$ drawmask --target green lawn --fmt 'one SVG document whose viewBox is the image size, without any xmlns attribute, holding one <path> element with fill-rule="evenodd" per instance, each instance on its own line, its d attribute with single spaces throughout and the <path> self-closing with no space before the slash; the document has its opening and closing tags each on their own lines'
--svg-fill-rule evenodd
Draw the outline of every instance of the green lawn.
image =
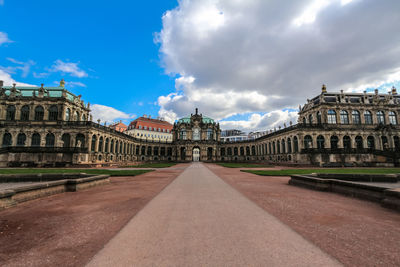
<svg viewBox="0 0 400 267">
<path fill-rule="evenodd" d="M 99 174 L 107 174 L 111 176 L 133 176 L 138 175 L 152 171 L 153 170 L 118 170 L 96 169 L 48 169 L 32 168 L 34 169 L 27 168 L 23 168 L 19 169 L 17 168 L 15 169 L 0 169 L 0 174 L 25 174 L 48 173 L 76 173 Z"/>
<path fill-rule="evenodd" d="M 125 166 L 121 166 L 121 168 L 165 168 L 173 166 L 177 164 L 178 163 L 146 163 L 144 164 L 137 165 Z"/>
<path fill-rule="evenodd" d="M 297 169 L 275 170 L 241 170 L 241 171 L 255 174 L 265 176 L 288 176 L 298 174 L 323 173 L 327 173 L 350 174 L 396 174 L 400 173 L 400 168 L 342 168 L 340 169 Z"/>
<path fill-rule="evenodd" d="M 264 168 L 271 167 L 270 165 L 258 164 L 240 163 L 216 163 L 219 165 L 224 167 L 233 168 Z"/>
</svg>

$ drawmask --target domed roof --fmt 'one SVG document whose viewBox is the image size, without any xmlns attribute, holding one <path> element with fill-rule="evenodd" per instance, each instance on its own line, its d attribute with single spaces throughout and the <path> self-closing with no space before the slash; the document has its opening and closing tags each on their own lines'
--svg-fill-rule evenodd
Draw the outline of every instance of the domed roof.
<svg viewBox="0 0 400 267">
<path fill-rule="evenodd" d="M 191 119 L 190 117 L 184 117 L 180 119 L 179 118 L 178 123 L 190 123 Z M 206 116 L 202 117 L 202 122 L 207 124 L 208 123 L 214 123 L 214 120 L 208 117 L 204 117 Z"/>
</svg>

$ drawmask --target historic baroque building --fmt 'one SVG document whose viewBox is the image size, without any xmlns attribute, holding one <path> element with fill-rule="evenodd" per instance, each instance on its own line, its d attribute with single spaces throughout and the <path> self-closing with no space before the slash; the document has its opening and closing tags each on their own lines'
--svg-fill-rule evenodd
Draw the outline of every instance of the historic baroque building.
<svg viewBox="0 0 400 267">
<path fill-rule="evenodd" d="M 238 142 L 221 142 L 221 132 L 219 124 L 197 112 L 179 120 L 172 126 L 173 140 L 168 142 L 143 140 L 93 122 L 90 113 L 90 105 L 83 102 L 81 96 L 77 96 L 66 90 L 63 79 L 58 87 L 30 87 L 4 86 L 0 80 L 0 140 L 2 144 L 0 151 L 0 166 L 50 166 L 132 164 L 147 161 L 204 161 L 208 162 L 225 161 L 260 161 L 283 164 L 310 164 L 324 166 L 364 166 L 373 165 L 390 166 L 398 164 L 400 156 L 400 128 L 398 124 L 398 115 L 400 111 L 400 98 L 394 87 L 389 94 L 369 93 L 328 93 L 324 85 L 321 94 L 308 101 L 299 111 L 299 119 L 297 124 L 272 131 L 257 139 Z"/>
</svg>

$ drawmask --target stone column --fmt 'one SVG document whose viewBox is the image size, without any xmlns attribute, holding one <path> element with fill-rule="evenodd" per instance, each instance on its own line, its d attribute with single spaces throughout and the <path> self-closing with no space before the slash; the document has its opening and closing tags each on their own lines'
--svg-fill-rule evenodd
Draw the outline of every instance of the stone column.
<svg viewBox="0 0 400 267">
<path fill-rule="evenodd" d="M 326 149 L 330 149 L 331 148 L 330 139 L 330 135 L 326 134 L 323 135 L 323 136 L 325 140 L 324 145 L 324 146 Z"/>
<path fill-rule="evenodd" d="M 100 136 L 96 135 L 96 138 L 95 147 L 94 151 L 96 152 L 100 151 L 98 149 Z"/>
<path fill-rule="evenodd" d="M 338 139 L 338 148 L 344 148 L 343 143 L 343 135 L 337 135 Z"/>
</svg>

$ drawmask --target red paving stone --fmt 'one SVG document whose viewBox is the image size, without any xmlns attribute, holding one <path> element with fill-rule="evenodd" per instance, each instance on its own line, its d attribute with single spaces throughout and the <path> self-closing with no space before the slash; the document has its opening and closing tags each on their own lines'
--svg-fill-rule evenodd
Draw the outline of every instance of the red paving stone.
<svg viewBox="0 0 400 267">
<path fill-rule="evenodd" d="M 187 165 L 181 164 L 168 169 L 164 169 L 133 177 L 111 177 L 111 184 L 97 187 L 82 191 L 65 193 L 23 203 L 15 207 L 0 211 L 0 266 L 82 266 L 95 254 L 140 210 L 155 196 L 183 171 Z"/>
<path fill-rule="evenodd" d="M 289 177 L 274 177 L 262 176 L 241 172 L 237 169 L 227 168 L 212 164 L 207 164 L 207 167 L 229 184 L 268 212 L 273 215 L 326 252 L 348 266 L 400 266 L 400 214 L 394 211 L 383 208 L 379 204 L 348 197 L 332 193 L 320 192 L 288 185 Z"/>
</svg>

